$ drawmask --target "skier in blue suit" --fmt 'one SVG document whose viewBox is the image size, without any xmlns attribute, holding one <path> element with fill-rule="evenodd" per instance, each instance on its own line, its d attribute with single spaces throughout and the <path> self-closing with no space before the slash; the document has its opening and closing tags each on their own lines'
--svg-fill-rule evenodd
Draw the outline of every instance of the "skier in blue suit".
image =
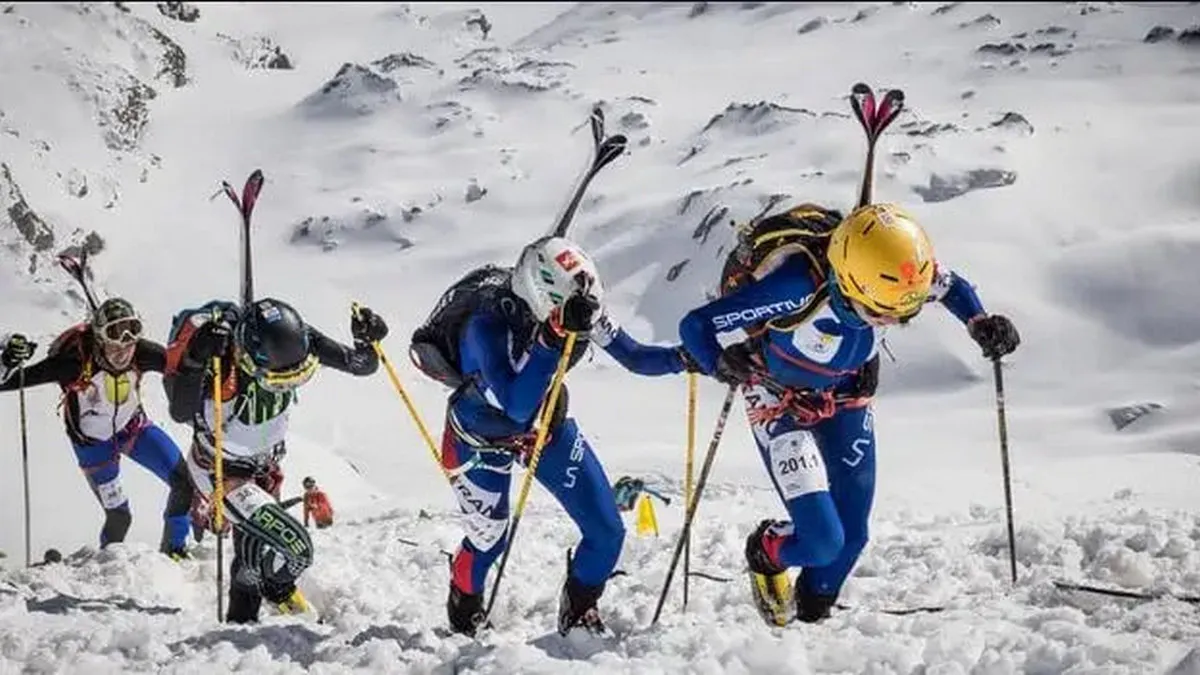
<svg viewBox="0 0 1200 675">
<path fill-rule="evenodd" d="M 422 370 L 455 388 L 448 405 L 442 451 L 443 467 L 450 473 L 467 532 L 451 562 L 451 580 L 447 609 L 453 630 L 473 636 L 483 612 L 483 595 L 488 571 L 507 545 L 510 483 L 514 460 L 526 464 L 536 435 L 535 420 L 564 349 L 567 330 L 578 335 L 569 363 L 574 366 L 594 342 L 630 371 L 649 376 L 677 373 L 689 368 L 681 349 L 643 345 L 634 340 L 601 309 L 602 288 L 595 264 L 581 248 L 564 238 L 546 237 L 525 248 L 514 269 L 488 266 L 470 273 L 448 291 L 427 324 L 414 334 L 413 359 Z M 581 531 L 582 538 L 569 563 L 567 578 L 560 597 L 559 631 L 564 634 L 577 625 L 596 633 L 605 629 L 595 606 L 621 553 L 625 531 L 608 478 L 598 457 L 568 412 L 565 386 L 559 397 L 535 477 L 556 498 Z"/>
<path fill-rule="evenodd" d="M 683 345 L 703 371 L 730 385 L 742 385 L 752 432 L 762 458 L 792 520 L 763 520 L 747 540 L 746 556 L 758 609 L 768 623 L 782 626 L 794 618 L 810 623 L 826 618 L 868 539 L 868 523 L 875 485 L 875 441 L 871 403 L 878 377 L 878 347 L 886 327 L 913 319 L 927 302 L 939 301 L 965 325 L 988 359 L 1012 353 L 1021 341 L 1010 319 L 986 313 L 972 286 L 955 272 L 939 267 L 924 231 L 908 214 L 892 204 L 871 205 L 856 210 L 843 220 L 838 212 L 807 204 L 762 221 L 751 244 L 776 253 L 763 254 L 756 248 L 751 261 L 764 264 L 723 296 L 688 313 L 679 324 Z M 750 339 L 722 348 L 716 335 L 742 328 Z M 793 591 L 786 569 L 803 567 Z M 791 255 L 777 255 L 789 246 Z"/>
</svg>

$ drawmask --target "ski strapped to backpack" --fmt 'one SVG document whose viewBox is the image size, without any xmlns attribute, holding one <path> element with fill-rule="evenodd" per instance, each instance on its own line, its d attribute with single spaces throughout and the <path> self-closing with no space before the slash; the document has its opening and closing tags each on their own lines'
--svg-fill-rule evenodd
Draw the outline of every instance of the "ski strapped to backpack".
<svg viewBox="0 0 1200 675">
<path fill-rule="evenodd" d="M 65 253 L 58 255 L 58 261 L 60 265 L 80 286 L 83 291 L 90 310 L 94 313 L 100 305 L 86 280 L 89 272 L 87 265 L 88 254 L 85 248 L 78 258 Z"/>
<path fill-rule="evenodd" d="M 459 354 L 459 340 L 467 319 L 480 307 L 493 305 L 510 296 L 508 289 L 513 268 L 488 264 L 468 272 L 445 291 L 424 323 L 412 335 L 409 352 L 413 364 L 425 375 L 451 388 L 457 389 L 464 381 Z M 569 200 L 547 235 L 553 237 L 565 237 L 581 200 L 592 180 L 600 171 L 624 153 L 627 146 L 627 137 L 621 134 L 605 137 L 605 115 L 598 104 L 591 110 L 589 121 L 593 143 L 592 154 L 582 176 L 573 189 Z M 572 354 L 572 366 L 578 355 Z"/>
<path fill-rule="evenodd" d="M 86 320 L 75 324 L 60 333 L 50 344 L 47 351 L 47 358 L 52 358 L 71 348 L 77 352 L 81 365 L 80 374 L 74 382 L 66 386 L 59 402 L 59 410 L 65 405 L 67 394 L 72 391 L 82 391 L 89 385 L 94 372 L 94 366 L 92 357 L 84 342 L 84 338 L 91 325 L 91 320 Z M 82 290 L 93 317 L 101 305 L 86 279 L 91 274 L 88 265 L 88 254 L 85 248 L 78 258 L 69 254 L 63 253 L 58 256 L 59 265 L 78 283 Z M 140 381 L 140 371 L 136 368 L 136 359 L 133 368 Z"/>
<path fill-rule="evenodd" d="M 91 379 L 91 363 L 83 347 L 82 337 L 90 325 L 90 321 L 82 321 L 66 329 L 55 338 L 48 347 L 47 356 L 52 357 L 62 353 L 67 347 L 73 347 L 79 350 L 80 357 L 83 364 L 83 372 L 80 377 L 81 380 Z M 78 258 L 65 253 L 58 255 L 58 261 L 61 267 L 80 285 L 90 310 L 94 314 L 99 306 L 97 299 L 87 281 L 88 270 L 87 263 L 87 252 L 85 249 Z"/>
<path fill-rule="evenodd" d="M 850 100 L 852 109 L 866 136 L 868 145 L 858 203 L 859 208 L 870 204 L 872 195 L 875 150 L 878 139 L 904 108 L 905 94 L 901 89 L 889 89 L 877 104 L 875 96 L 870 87 L 864 83 L 860 82 L 852 86 Z"/>
<path fill-rule="evenodd" d="M 247 179 L 240 197 L 228 181 L 222 181 L 222 190 L 238 210 L 241 218 L 241 300 L 243 308 L 248 308 L 253 301 L 253 281 L 251 235 L 252 214 L 264 183 L 264 177 L 261 170 L 255 169 Z"/>
<path fill-rule="evenodd" d="M 782 317 L 748 326 L 745 331 L 752 338 L 763 333 L 768 327 L 779 330 L 789 330 L 804 322 L 821 306 L 828 296 L 826 281 L 829 269 L 826 255 L 831 235 L 843 218 L 841 211 L 806 203 L 777 214 L 765 217 L 761 213 L 736 229 L 736 245 L 726 259 L 721 276 L 720 297 L 726 296 L 752 281 L 757 281 L 779 267 L 785 259 L 798 254 L 807 257 L 817 291 L 797 309 Z M 858 208 L 870 203 L 873 181 L 875 149 L 878 139 L 904 108 L 904 93 L 897 89 L 888 90 L 878 102 L 870 87 L 862 82 L 853 85 L 850 96 L 851 107 L 864 132 L 868 145 L 858 203 Z"/>
<path fill-rule="evenodd" d="M 592 179 L 604 168 L 624 153 L 627 146 L 627 137 L 621 134 L 605 137 L 605 117 L 601 107 L 597 105 L 592 108 L 589 120 L 593 141 L 593 152 L 588 164 L 572 193 L 570 198 L 550 231 L 550 236 L 565 238 L 577 208 Z"/>
</svg>

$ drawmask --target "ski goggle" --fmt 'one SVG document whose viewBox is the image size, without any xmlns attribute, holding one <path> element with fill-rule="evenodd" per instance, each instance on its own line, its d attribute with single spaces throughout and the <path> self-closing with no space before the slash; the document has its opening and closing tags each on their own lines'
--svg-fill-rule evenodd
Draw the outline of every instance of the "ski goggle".
<svg viewBox="0 0 1200 675">
<path fill-rule="evenodd" d="M 104 342 L 124 345 L 136 342 L 142 334 L 143 325 L 141 321 L 135 317 L 124 317 L 101 325 L 96 327 L 97 332 Z"/>
<path fill-rule="evenodd" d="M 246 352 L 240 351 L 238 358 L 239 365 L 243 371 L 252 376 L 260 387 L 275 393 L 281 393 L 293 390 L 308 382 L 319 369 L 320 363 L 316 355 L 310 354 L 297 365 L 285 370 L 269 370 L 257 365 Z"/>
</svg>

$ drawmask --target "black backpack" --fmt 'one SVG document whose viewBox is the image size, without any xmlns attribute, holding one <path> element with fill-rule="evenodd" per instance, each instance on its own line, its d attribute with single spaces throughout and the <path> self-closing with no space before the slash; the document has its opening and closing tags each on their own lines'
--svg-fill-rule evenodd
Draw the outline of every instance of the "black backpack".
<svg viewBox="0 0 1200 675">
<path fill-rule="evenodd" d="M 416 367 L 427 376 L 452 388 L 457 388 L 464 382 L 459 355 L 459 339 L 468 318 L 477 308 L 500 302 L 509 295 L 508 284 L 513 269 L 489 264 L 471 271 L 450 286 L 442 295 L 424 324 L 413 332 L 410 347 L 410 357 Z"/>
<path fill-rule="evenodd" d="M 841 212 L 806 203 L 783 212 L 743 224 L 737 231 L 737 243 L 726 259 L 721 275 L 720 296 L 724 297 L 738 290 L 748 282 L 759 279 L 778 267 L 784 259 L 794 255 L 804 255 L 810 260 L 811 268 L 818 277 L 817 290 L 801 310 L 770 321 L 752 324 L 745 327 L 746 334 L 753 338 L 765 332 L 768 323 L 779 329 L 784 329 L 802 322 L 814 313 L 828 297 L 828 290 L 825 281 L 830 273 L 826 255 L 831 234 L 842 219 Z"/>
<path fill-rule="evenodd" d="M 458 389 L 466 380 L 461 368 L 459 341 L 467 321 L 478 308 L 489 307 L 515 319 L 513 327 L 513 349 L 520 350 L 534 338 L 537 323 L 527 306 L 513 294 L 509 283 L 513 269 L 489 264 L 469 272 L 453 284 L 444 292 L 424 324 L 413 332 L 409 353 L 414 365 L 425 375 L 453 389 Z M 580 334 L 568 363 L 568 370 L 579 363 L 590 347 L 589 336 Z M 560 406 L 566 403 L 565 389 L 560 399 Z"/>
</svg>

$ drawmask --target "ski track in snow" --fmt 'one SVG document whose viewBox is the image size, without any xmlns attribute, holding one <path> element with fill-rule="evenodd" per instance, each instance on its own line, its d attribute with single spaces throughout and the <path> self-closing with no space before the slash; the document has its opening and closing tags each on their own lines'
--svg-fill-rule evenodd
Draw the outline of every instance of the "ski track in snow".
<svg viewBox="0 0 1200 675">
<path fill-rule="evenodd" d="M 193 24 L 162 16 L 152 4 L 15 4 L 0 10 L 0 90 L 26 92 L 0 101 L 0 163 L 56 240 L 40 250 L 12 225 L 15 191 L 0 181 L 0 332 L 23 330 L 44 346 L 82 310 L 49 256 L 94 230 L 106 243 L 93 262 L 98 290 L 130 297 L 160 340 L 174 310 L 236 291 L 235 213 L 212 192 L 260 167 L 268 178 L 256 214 L 255 269 L 258 292 L 293 299 L 308 320 L 344 340 L 351 298 L 380 310 L 393 329 L 385 344 L 433 436 L 439 437 L 445 393 L 396 356 L 445 286 L 474 264 L 507 261 L 551 223 L 586 155 L 586 110 L 602 101 L 611 133 L 627 133 L 631 149 L 594 181 L 571 234 L 598 257 L 613 315 L 638 339 L 673 344 L 678 317 L 711 290 L 730 237 L 729 221 L 753 216 L 774 194 L 847 206 L 856 193 L 864 142 L 843 99 L 853 81 L 906 89 L 907 109 L 879 144 L 875 199 L 904 202 L 929 229 L 940 257 L 976 283 L 988 308 L 1014 317 L 1025 342 L 1005 368 L 1019 581 L 1011 585 L 990 370 L 954 319 L 936 309 L 888 339 L 898 362 L 884 362 L 877 416 L 879 477 L 871 540 L 841 599 L 847 607 L 819 626 L 766 627 L 753 609 L 743 568 L 744 537 L 760 518 L 783 516 L 738 410 L 731 418 L 693 531 L 692 569 L 731 579 L 727 584 L 693 577 L 685 614 L 679 573 L 658 626 L 649 625 L 681 522 L 685 378 L 636 379 L 599 353 L 571 373 L 572 408 L 612 478 L 643 476 L 673 500 L 657 507 L 661 537 L 629 537 L 600 609 L 615 638 L 560 637 L 553 630 L 566 553 L 578 534 L 544 489 L 534 488 L 492 617 L 497 627 L 474 640 L 446 632 L 447 557 L 461 536 L 449 490 L 383 374 L 364 382 L 326 372 L 302 391 L 286 463 L 285 496 L 315 474 L 339 513 L 334 528 L 313 532 L 317 561 L 301 583 L 324 623 L 273 614 L 252 628 L 218 625 L 212 538 L 180 565 L 154 552 L 164 488 L 129 461 L 122 472 L 136 517 L 127 544 L 95 550 L 100 518 L 52 411 L 58 394 L 45 386 L 28 392 L 33 552 L 60 547 L 64 563 L 25 569 L 16 396 L 0 397 L 0 433 L 11 470 L 0 477 L 0 673 L 563 673 L 1162 673 L 1200 675 L 1200 607 L 1172 599 L 1135 601 L 1054 589 L 1056 578 L 1133 590 L 1200 596 L 1199 423 L 1195 248 L 1200 49 L 1176 36 L 1198 21 L 1195 3 L 1077 3 L 1012 6 L 976 3 L 551 3 L 512 7 L 444 3 L 274 6 L 203 4 Z M 701 383 L 696 465 L 700 465 L 722 391 L 716 382 Z M 157 375 L 145 378 L 146 407 L 186 448 L 187 429 L 169 422 Z M 1142 402 L 1162 407 L 1117 433 L 1105 410 Z M 294 69 L 248 68 L 274 59 L 277 46 Z M 897 616 L 876 610 L 929 607 L 944 611 Z M 1176 30 L 1165 41 L 1142 40 L 1157 25 Z M 156 91 L 135 104 L 131 77 Z"/>
</svg>

